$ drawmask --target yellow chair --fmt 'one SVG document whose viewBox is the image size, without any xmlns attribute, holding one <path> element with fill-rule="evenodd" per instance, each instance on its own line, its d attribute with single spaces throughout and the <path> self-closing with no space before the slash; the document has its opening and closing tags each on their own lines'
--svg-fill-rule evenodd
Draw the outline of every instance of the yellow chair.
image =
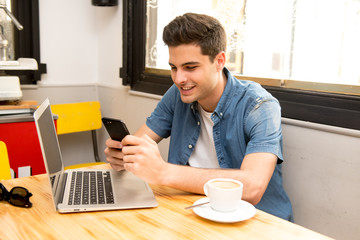
<svg viewBox="0 0 360 240">
<path fill-rule="evenodd" d="M 99 164 L 104 164 L 100 160 L 98 153 L 97 141 L 96 130 L 101 128 L 102 125 L 100 107 L 100 103 L 96 101 L 90 102 L 83 102 L 77 103 L 59 104 L 51 105 L 52 112 L 58 116 L 57 125 L 57 135 L 79 132 L 86 131 L 91 131 L 95 162 L 91 163 L 79 164 L 66 167 L 66 169 L 73 168 L 85 167 L 90 165 Z"/>
<path fill-rule="evenodd" d="M 0 180 L 4 180 L 11 179 L 11 174 L 9 160 L 6 145 L 3 141 L 0 141 Z"/>
</svg>

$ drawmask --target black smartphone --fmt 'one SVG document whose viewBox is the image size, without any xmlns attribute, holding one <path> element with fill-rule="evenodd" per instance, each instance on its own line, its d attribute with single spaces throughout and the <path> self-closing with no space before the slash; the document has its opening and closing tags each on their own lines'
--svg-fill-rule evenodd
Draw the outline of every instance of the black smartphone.
<svg viewBox="0 0 360 240">
<path fill-rule="evenodd" d="M 125 136 L 130 134 L 124 122 L 118 119 L 115 119 L 103 117 L 102 120 L 102 121 L 110 136 L 113 140 L 121 141 Z"/>
</svg>

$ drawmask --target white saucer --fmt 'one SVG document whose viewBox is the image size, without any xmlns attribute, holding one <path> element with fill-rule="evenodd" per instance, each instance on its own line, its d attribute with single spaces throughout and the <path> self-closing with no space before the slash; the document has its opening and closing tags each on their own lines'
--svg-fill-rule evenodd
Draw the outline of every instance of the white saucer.
<svg viewBox="0 0 360 240">
<path fill-rule="evenodd" d="M 205 205 L 193 208 L 193 211 L 199 216 L 213 221 L 225 223 L 230 223 L 242 221 L 252 218 L 255 215 L 256 211 L 255 207 L 251 204 L 245 201 L 241 200 L 241 201 L 238 208 L 234 211 L 230 212 L 222 212 L 216 211 L 211 208 L 209 204 L 205 204 Z M 201 198 L 192 205 L 199 204 L 209 201 L 209 199 L 207 198 Z"/>
</svg>

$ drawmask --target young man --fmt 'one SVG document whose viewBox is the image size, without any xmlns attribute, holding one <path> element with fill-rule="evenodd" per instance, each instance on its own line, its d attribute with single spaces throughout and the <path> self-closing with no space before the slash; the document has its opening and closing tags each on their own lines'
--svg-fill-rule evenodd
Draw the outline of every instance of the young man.
<svg viewBox="0 0 360 240">
<path fill-rule="evenodd" d="M 107 139 L 105 153 L 108 161 L 114 169 L 129 171 L 150 183 L 164 185 L 191 192 L 203 194 L 203 186 L 206 181 L 220 177 L 237 179 L 244 183 L 243 199 L 251 203 L 260 209 L 285 219 L 292 220 L 292 210 L 290 201 L 283 188 L 281 171 L 282 153 L 281 116 L 279 102 L 258 84 L 248 81 L 240 81 L 233 77 L 225 67 L 226 34 L 218 20 L 206 15 L 188 13 L 175 19 L 164 28 L 163 39 L 169 50 L 169 63 L 174 84 L 166 93 L 144 125 L 133 135 L 129 135 L 120 142 Z M 162 159 L 157 144 L 161 139 L 171 136 L 168 163 Z"/>
</svg>

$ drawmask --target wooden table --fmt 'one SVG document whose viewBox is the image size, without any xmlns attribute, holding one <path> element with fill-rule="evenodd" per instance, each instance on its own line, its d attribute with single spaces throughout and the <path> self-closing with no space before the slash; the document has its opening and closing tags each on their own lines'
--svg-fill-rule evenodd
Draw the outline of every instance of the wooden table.
<svg viewBox="0 0 360 240">
<path fill-rule="evenodd" d="M 259 210 L 253 218 L 245 221 L 234 223 L 220 223 L 209 221 L 198 216 L 191 210 L 185 210 L 184 207 L 191 205 L 197 200 L 205 196 L 193 194 L 162 186 L 150 185 L 159 204 L 157 208 L 80 213 L 59 214 L 55 210 L 52 203 L 47 175 L 42 174 L 34 176 L 8 180 L 2 182 L 8 190 L 15 186 L 22 186 L 27 188 L 33 195 L 30 199 L 33 204 L 33 208 L 27 209 L 16 207 L 4 201 L 0 202 L 0 221 L 2 230 L 0 234 L 0 239 L 44 239 L 48 240 L 53 239 L 156 239 L 249 239 L 331 239 L 327 237 Z M 92 168 L 108 168 L 108 165 L 99 165 Z"/>
</svg>

